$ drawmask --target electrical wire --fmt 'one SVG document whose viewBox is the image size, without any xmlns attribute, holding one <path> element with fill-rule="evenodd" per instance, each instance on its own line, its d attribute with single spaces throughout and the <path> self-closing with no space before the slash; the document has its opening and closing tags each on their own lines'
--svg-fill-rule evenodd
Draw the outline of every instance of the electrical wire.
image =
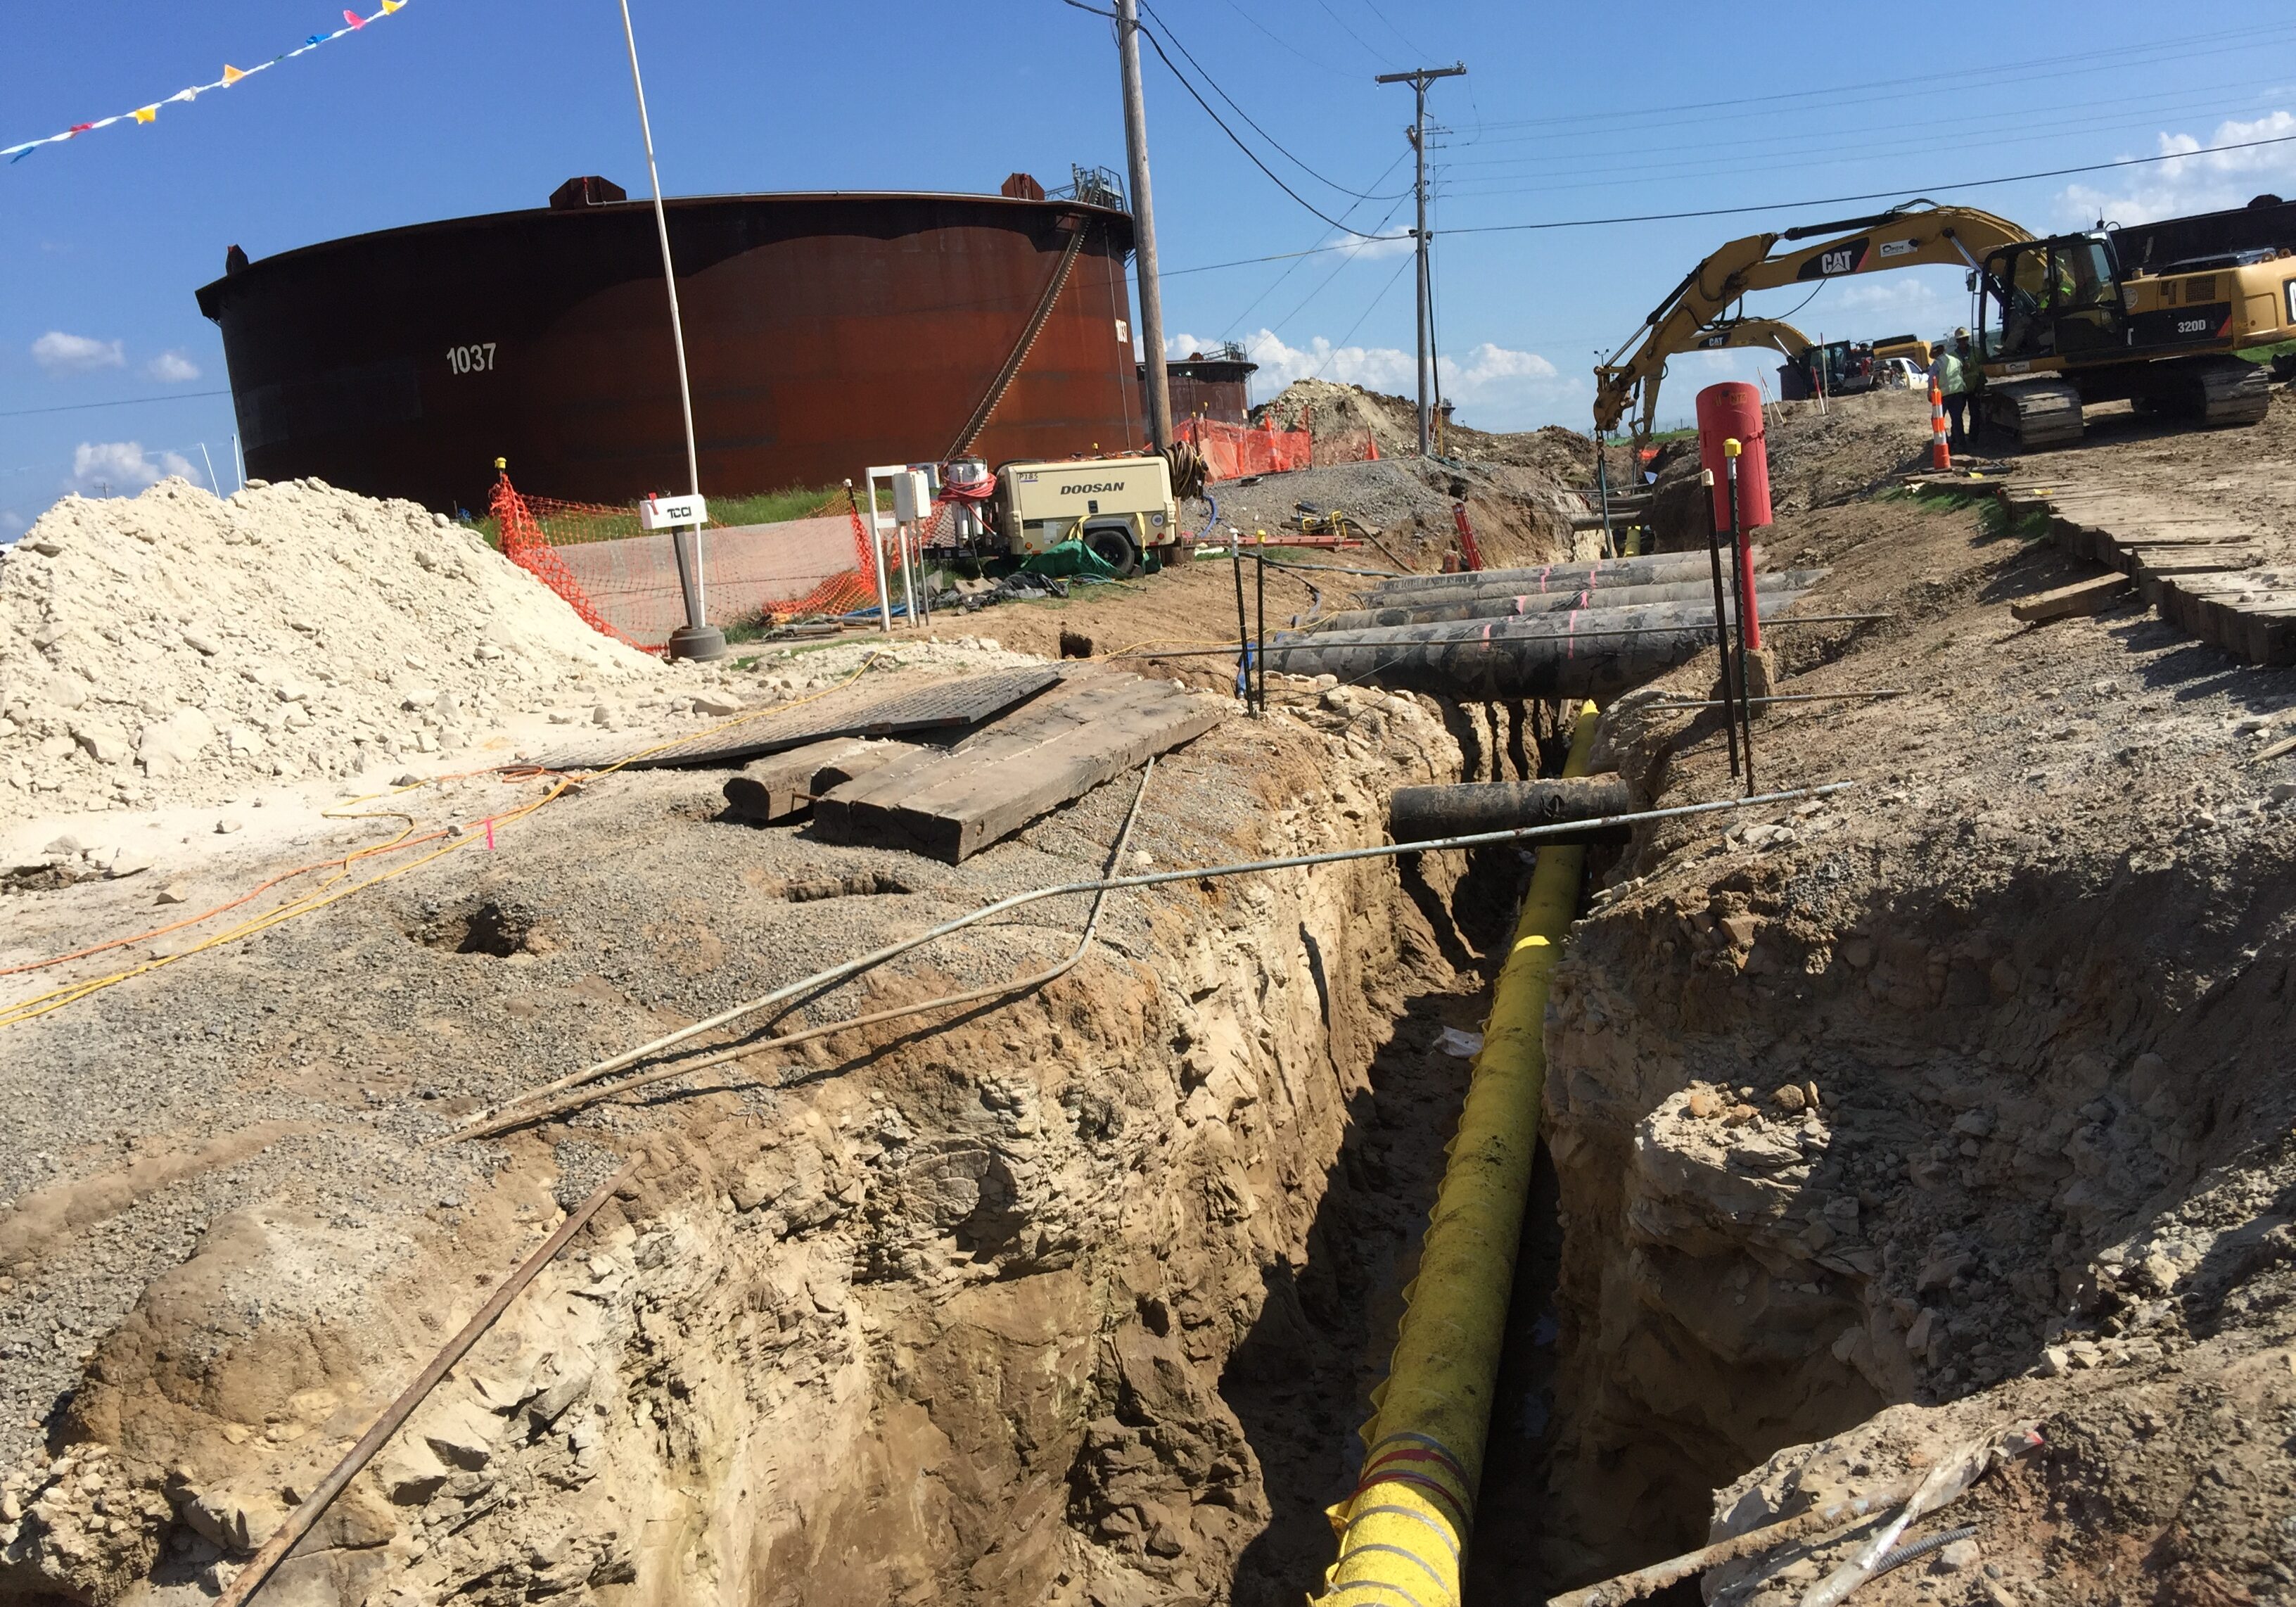
<svg viewBox="0 0 2296 1607">
<path fill-rule="evenodd" d="M 2143 166 L 2296 142 L 2296 135 L 2229 143 L 2201 149 L 1997 177 L 1902 186 L 1882 191 L 1750 205 L 1496 225 L 1472 225 L 1446 231 L 1455 235 L 1593 227 L 1797 209 L 1904 197 L 1922 193 L 1988 187 L 2038 179 Z M 1352 241 L 1241 259 L 1160 271 L 1163 278 L 1241 267 L 1356 248 Z M 1404 234 L 1379 237 L 1388 240 L 1408 239 Z"/>
<path fill-rule="evenodd" d="M 2252 53 L 2267 38 L 2248 29 L 2189 38 L 2174 49 L 2149 44 L 2071 55 L 1991 64 L 1958 70 L 1946 87 L 1985 88 L 1982 79 L 1997 78 L 2022 87 L 2036 82 L 2083 75 L 2131 65 L 2146 66 L 2227 53 Z M 1875 92 L 1866 86 L 1833 87 L 1670 105 L 1658 112 L 1639 109 L 1613 112 L 1571 113 L 1548 118 L 1498 120 L 1487 125 L 1491 128 L 1550 129 L 1571 126 L 1585 127 L 1631 118 L 1662 116 L 1667 122 L 1708 126 L 1732 107 L 1783 106 L 1791 102 L 1817 102 L 1792 109 L 1799 112 L 1843 106 L 1867 107 L 1882 101 L 1909 99 L 1934 102 L 1942 86 L 1927 80 L 1916 88 Z M 2290 31 L 2284 25 L 2275 32 L 2284 35 Z M 2085 61 L 2096 63 L 2090 66 L 2067 65 Z M 2202 49 L 2182 48 L 2193 45 L 2207 45 Z"/>
<path fill-rule="evenodd" d="M 1140 0 L 1141 7 L 1209 86 L 1257 133 L 1287 160 L 1326 186 L 1359 201 L 1392 201 L 1409 194 L 1408 191 L 1389 194 L 1376 194 L 1355 191 L 1327 177 L 1292 152 L 1264 128 L 1211 77 L 1148 0 Z"/>
<path fill-rule="evenodd" d="M 1374 61 L 1382 66 L 1387 64 L 1386 58 L 1358 34 L 1332 8 L 1327 0 L 1316 0 L 1317 4 L 1342 30 L 1369 54 Z"/>
<path fill-rule="evenodd" d="M 1171 60 L 1156 34 L 1144 26 L 1137 30 L 1149 43 L 1181 86 L 1236 147 L 1274 184 L 1297 203 L 1332 228 L 1359 239 L 1376 238 L 1341 222 L 1306 200 L 1276 175 L 1242 139 L 1233 131 Z M 1068 4 L 1079 4 L 1080 0 L 1067 0 Z"/>
<path fill-rule="evenodd" d="M 1350 266 L 1361 258 L 1361 251 L 1357 251 L 1344 258 L 1330 275 L 1308 293 L 1292 310 L 1271 326 L 1279 331 L 1287 327 Z M 1383 228 L 1402 203 L 1399 200 L 1376 227 Z M 1292 270 L 1286 269 L 1286 277 Z"/>
<path fill-rule="evenodd" d="M 1306 259 L 1304 254 L 1292 257 L 1286 267 L 1227 324 L 1221 338 L 1228 339 L 1259 305 L 1287 282 Z M 1411 154 L 1407 149 L 1397 155 L 1386 172 L 1390 173 Z M 1401 204 L 1398 201 L 1397 208 L 1392 209 L 1374 228 L 1384 229 Z M 1350 216 L 1357 209 L 1352 205 L 1342 214 L 1342 217 Z M 1374 183 L 1382 182 L 1387 175 L 1383 172 Z M 1341 245 L 1353 246 L 1354 242 L 1333 242 Z M 1295 308 L 1292 316 L 1296 316 L 1299 309 Z"/>
<path fill-rule="evenodd" d="M 579 1073 L 515 1096 L 495 1111 L 428 1144 L 427 1148 L 495 1134 L 512 1127 L 525 1126 L 560 1113 L 734 1060 L 894 1020 L 1032 990 L 1059 979 L 1082 960 L 1093 941 L 1110 888 L 1096 889 L 1086 922 L 1067 958 L 1028 978 L 992 984 L 914 1004 L 895 1006 L 749 1044 L 737 1045 L 602 1086 L 578 1087 L 586 1079 Z M 1140 782 L 1106 861 L 1105 876 L 1119 871 L 1155 763 L 1152 755 L 1143 768 Z"/>
<path fill-rule="evenodd" d="M 1505 829 L 1401 844 L 1389 843 L 1272 858 L 1121 875 L 1040 887 L 1005 897 L 922 932 L 821 971 L 521 1095 L 514 1106 L 597 1082 L 608 1074 L 763 1010 L 803 996 L 808 997 L 907 952 L 1016 908 L 1053 898 L 1136 889 L 1427 852 L 1525 843 L 1553 836 L 1582 834 L 1835 794 L 1858 784 L 1845 781 L 1746 797 L 1664 808 L 1584 820 Z M 652 1071 L 603 1090 L 586 1090 L 579 1103 L 767 1050 L 778 1039 L 717 1050 L 700 1059 Z M 1021 984 L 1000 984 L 966 995 L 905 1006 L 790 1035 L 791 1043 L 964 999 L 1009 991 Z M 506 1125 L 540 1119 L 543 1111 L 524 1111 L 504 1122 L 499 1112 L 432 1142 L 441 1144 Z"/>
<path fill-rule="evenodd" d="M 1863 193 L 1737 206 L 1595 217 L 1462 227 L 1447 231 L 1454 235 L 1546 231 L 1780 211 L 1900 197 L 1911 191 L 1944 193 L 2158 164 L 2167 161 L 2296 143 L 2296 134 L 2201 148 L 2196 150 L 2046 169 L 1989 178 L 1946 181 Z"/>
<path fill-rule="evenodd" d="M 229 396 L 232 392 L 228 389 L 200 392 L 184 392 L 117 399 L 112 401 L 82 403 L 0 412 L 0 418 L 31 416 L 76 411 L 100 409 L 118 406 Z"/>
<path fill-rule="evenodd" d="M 1341 339 L 1332 347 L 1316 370 L 1316 376 L 1320 378 L 1333 360 L 1338 357 L 1360 327 L 1384 300 L 1400 277 L 1404 269 L 1416 265 L 1416 256 L 1415 252 L 1402 258 L 1396 272 L 1376 295 Z"/>
</svg>

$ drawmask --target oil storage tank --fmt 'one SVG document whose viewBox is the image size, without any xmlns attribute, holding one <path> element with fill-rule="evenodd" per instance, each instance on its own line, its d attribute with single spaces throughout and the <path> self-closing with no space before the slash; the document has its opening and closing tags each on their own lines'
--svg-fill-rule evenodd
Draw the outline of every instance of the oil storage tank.
<svg viewBox="0 0 2296 1607">
<path fill-rule="evenodd" d="M 963 450 L 993 462 L 1134 447 L 1144 439 L 1124 264 L 1132 244 L 1130 217 L 1105 188 L 1062 200 L 1008 180 L 1006 195 L 834 193 L 691 197 L 666 203 L 691 375 L 703 491 L 721 495 L 837 483 L 873 463 L 929 461 Z M 617 503 L 687 482 L 683 429 L 653 208 L 595 178 L 569 180 L 543 209 L 418 225 L 302 247 L 250 261 L 234 246 L 225 275 L 197 291 L 201 310 L 220 325 L 248 473 L 273 480 L 310 476 L 370 495 L 409 497 L 439 510 L 483 507 L 496 457 L 506 457 L 521 489 L 569 499 Z"/>
</svg>

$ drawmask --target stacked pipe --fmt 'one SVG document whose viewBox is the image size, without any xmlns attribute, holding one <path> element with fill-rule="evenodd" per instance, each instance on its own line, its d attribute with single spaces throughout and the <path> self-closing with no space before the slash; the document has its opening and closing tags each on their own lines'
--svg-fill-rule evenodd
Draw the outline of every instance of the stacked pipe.
<svg viewBox="0 0 2296 1607">
<path fill-rule="evenodd" d="M 1315 621 L 1311 628 L 1318 634 L 1467 619 L 1496 619 L 1662 603 L 1690 603 L 1710 600 L 1711 587 L 1707 577 L 1594 591 L 1499 594 L 1461 596 L 1446 592 L 1423 602 L 1418 594 L 1406 594 L 1388 603 L 1337 612 Z M 1757 591 L 1806 593 L 1825 577 L 1825 570 L 1803 570 L 1759 573 L 1756 578 Z"/>
</svg>

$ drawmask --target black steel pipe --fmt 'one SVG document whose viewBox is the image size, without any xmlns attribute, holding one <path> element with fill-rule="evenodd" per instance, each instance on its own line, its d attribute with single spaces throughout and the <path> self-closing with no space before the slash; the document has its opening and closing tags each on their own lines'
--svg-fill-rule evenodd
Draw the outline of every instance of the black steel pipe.
<svg viewBox="0 0 2296 1607">
<path fill-rule="evenodd" d="M 1702 573 L 1695 553 L 1665 553 L 1648 556 L 1570 563 L 1559 563 L 1459 573 L 1398 577 L 1365 590 L 1366 602 L 1392 605 L 1407 594 L 1414 603 L 1425 594 L 1448 591 L 1488 593 L 1575 591 L 1587 588 L 1660 583 L 1695 578 Z"/>
<path fill-rule="evenodd" d="M 1267 649 L 1276 668 L 1295 675 L 1335 674 L 1342 682 L 1363 683 L 1464 701 L 1570 697 L 1605 699 L 1647 683 L 1711 645 L 1718 628 L 1710 605 L 1670 604 L 1613 611 L 1600 632 L 1576 634 L 1538 619 L 1448 622 L 1345 635 L 1330 640 L 1312 634 L 1280 637 Z M 1765 618 L 1793 603 L 1797 594 L 1759 594 L 1757 605 Z"/>
<path fill-rule="evenodd" d="M 1407 600 L 1383 606 L 1343 611 L 1316 620 L 1313 629 L 1335 631 L 1387 627 L 1445 621 L 1546 615 L 1578 608 L 1601 610 L 1707 601 L 1710 589 L 1703 580 L 1691 579 L 1592 590 L 1501 594 L 1428 603 Z M 1755 578 L 1758 592 L 1807 592 L 1827 576 L 1824 569 L 1761 572 Z"/>
<path fill-rule="evenodd" d="M 1395 791 L 1390 800 L 1389 833 L 1398 843 L 1567 821 L 1591 820 L 1626 813 L 1633 808 L 1625 780 L 1615 773 L 1594 776 L 1403 787 Z M 1613 828 L 1621 841 L 1626 832 Z"/>
</svg>

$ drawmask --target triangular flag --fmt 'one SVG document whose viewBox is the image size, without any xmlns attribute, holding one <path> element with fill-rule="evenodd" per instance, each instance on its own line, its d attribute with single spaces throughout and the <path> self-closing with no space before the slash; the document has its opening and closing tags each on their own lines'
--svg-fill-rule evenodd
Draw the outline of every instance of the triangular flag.
<svg viewBox="0 0 2296 1607">
<path fill-rule="evenodd" d="M 233 85 L 248 75 L 243 71 L 227 63 L 224 66 L 222 83 L 226 86 Z"/>
<path fill-rule="evenodd" d="M 70 137 L 80 132 L 87 131 L 95 126 L 92 123 L 83 123 L 74 125 L 68 130 L 66 137 Z"/>
<path fill-rule="evenodd" d="M 354 29 L 362 29 L 365 25 L 365 20 L 354 12 L 346 9 L 342 14 L 348 25 Z"/>
<path fill-rule="evenodd" d="M 391 13 L 401 8 L 405 0 L 381 0 L 381 12 L 386 14 Z"/>
<path fill-rule="evenodd" d="M 195 99 L 200 91 L 195 87 L 188 87 L 169 97 L 167 103 L 180 102 L 188 102 Z"/>
<path fill-rule="evenodd" d="M 156 103 L 136 110 L 133 114 L 135 121 L 144 124 L 155 122 L 159 108 Z"/>
</svg>

